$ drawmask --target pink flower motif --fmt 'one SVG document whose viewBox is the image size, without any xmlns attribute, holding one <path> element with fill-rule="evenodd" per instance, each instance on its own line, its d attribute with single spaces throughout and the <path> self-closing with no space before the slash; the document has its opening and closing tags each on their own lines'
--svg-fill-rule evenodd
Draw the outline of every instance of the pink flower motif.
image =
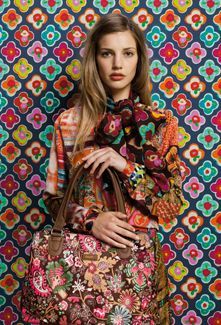
<svg viewBox="0 0 221 325">
<path fill-rule="evenodd" d="M 216 48 L 214 49 L 212 53 L 213 53 L 213 56 L 217 58 L 218 63 L 220 63 L 221 65 L 221 44 Z"/>
<path fill-rule="evenodd" d="M 2 324 L 7 325 L 15 324 L 15 321 L 16 323 L 18 319 L 18 315 L 15 313 L 14 313 L 12 308 L 10 307 L 5 307 L 0 313 L 0 321 L 2 321 Z"/>
<path fill-rule="evenodd" d="M 172 250 L 171 249 L 170 245 L 168 244 L 164 244 L 162 247 L 162 252 L 164 260 L 164 262 L 166 265 L 172 260 L 176 257 L 176 253 Z"/>
<path fill-rule="evenodd" d="M 191 46 L 191 47 L 186 50 L 186 53 L 187 57 L 191 58 L 192 62 L 195 64 L 199 64 L 206 55 L 207 53 L 207 51 L 201 47 L 201 44 L 197 42 L 194 42 Z"/>
<path fill-rule="evenodd" d="M 0 252 L 1 256 L 3 255 L 5 260 L 8 262 L 10 262 L 14 257 L 18 255 L 18 250 L 14 245 L 12 241 L 9 240 L 5 242 L 4 247 L 2 244 L 0 247 Z"/>
<path fill-rule="evenodd" d="M 44 56 L 46 56 L 48 54 L 48 50 L 44 47 L 43 47 L 41 42 L 39 41 L 37 41 L 33 43 L 32 48 L 31 46 L 28 50 L 28 54 L 33 57 L 33 60 L 37 63 L 41 62 Z"/>
<path fill-rule="evenodd" d="M 40 129 L 43 123 L 45 123 L 47 119 L 47 116 L 41 112 L 42 111 L 38 108 L 34 108 L 36 109 L 33 109 L 32 113 L 28 114 L 27 117 L 27 121 L 32 124 L 35 129 Z"/>
<path fill-rule="evenodd" d="M 45 190 L 45 182 L 41 180 L 39 175 L 33 175 L 30 180 L 26 183 L 26 187 L 31 190 L 33 195 L 36 196 L 40 195 L 41 192 L 44 188 Z"/>
<path fill-rule="evenodd" d="M 191 198 L 196 198 L 198 197 L 200 193 L 204 191 L 205 187 L 202 183 L 200 183 L 197 177 L 192 177 L 189 181 L 189 182 L 184 185 L 184 190 L 188 193 L 190 194 Z"/>
<path fill-rule="evenodd" d="M 218 180 L 210 186 L 211 191 L 215 193 L 216 198 L 219 199 L 221 198 L 221 178 L 218 178 L 220 179 L 216 179 Z"/>
<path fill-rule="evenodd" d="M 19 123 L 20 121 L 20 117 L 16 114 L 15 113 L 15 112 L 13 108 L 9 108 L 5 113 L 0 116 L 1 121 L 5 124 L 8 129 L 12 129 L 14 126 L 14 125 Z"/>
<path fill-rule="evenodd" d="M 185 122 L 187 124 L 191 126 L 192 131 L 197 131 L 199 130 L 201 126 L 205 124 L 206 120 L 203 116 L 200 115 L 198 110 L 192 110 L 190 114 L 187 117 L 186 115 Z"/>
<path fill-rule="evenodd" d="M 187 249 L 186 248 L 183 252 L 183 257 L 189 260 L 190 265 L 196 265 L 198 262 L 203 256 L 203 252 L 200 250 L 198 248 L 195 244 L 190 244 Z"/>
<path fill-rule="evenodd" d="M 216 129 L 219 131 L 221 131 L 221 111 L 219 111 L 217 115 L 213 116 L 213 118 L 211 120 L 214 125 L 216 125 Z"/>
<path fill-rule="evenodd" d="M 14 62 L 15 59 L 20 56 L 21 52 L 20 49 L 17 48 L 14 42 L 8 42 L 6 46 L 4 47 L 2 47 L 1 51 L 2 55 L 6 58 L 7 61 L 11 63 Z"/>
<path fill-rule="evenodd" d="M 221 312 L 217 311 L 218 312 L 215 312 L 213 316 L 209 317 L 208 322 L 209 325 L 216 325 L 220 324 L 221 316 Z"/>
<path fill-rule="evenodd" d="M 7 195 L 11 195 L 20 187 L 19 183 L 14 180 L 14 176 L 12 175 L 7 175 L 5 179 L 3 179 L 0 183 L 0 187 L 4 190 Z"/>
<path fill-rule="evenodd" d="M 214 262 L 217 266 L 221 266 L 221 245 L 217 245 L 214 249 L 215 250 L 210 251 L 209 255 L 211 259 L 212 258 L 214 261 Z"/>
<path fill-rule="evenodd" d="M 202 319 L 196 315 L 196 312 L 192 310 L 190 310 L 184 317 L 183 316 L 181 320 L 182 324 L 189 325 L 201 325 L 202 323 Z"/>
<path fill-rule="evenodd" d="M 71 58 L 73 54 L 73 52 L 68 46 L 66 42 L 61 42 L 59 46 L 55 48 L 53 52 L 55 56 L 57 56 L 59 61 L 62 63 L 66 62 L 70 56 Z"/>
<path fill-rule="evenodd" d="M 166 44 L 159 52 L 161 57 L 163 57 L 165 62 L 168 63 L 174 62 L 172 61 L 175 60 L 179 55 L 179 51 L 174 48 L 173 44 L 169 42 L 169 43 Z"/>
</svg>

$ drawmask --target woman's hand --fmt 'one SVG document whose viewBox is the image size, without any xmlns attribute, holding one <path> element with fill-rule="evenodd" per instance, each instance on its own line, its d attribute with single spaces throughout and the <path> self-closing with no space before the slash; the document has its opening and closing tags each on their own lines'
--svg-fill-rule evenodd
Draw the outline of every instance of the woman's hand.
<svg viewBox="0 0 221 325">
<path fill-rule="evenodd" d="M 90 174 L 94 174 L 97 167 L 101 165 L 101 166 L 96 177 L 99 178 L 105 170 L 109 167 L 114 167 L 117 171 L 122 172 L 126 166 L 127 162 L 125 158 L 124 158 L 118 153 L 113 149 L 109 147 L 105 147 L 105 148 L 98 149 L 94 151 L 82 159 L 85 163 L 84 167 L 87 168 L 91 166 Z"/>
<path fill-rule="evenodd" d="M 134 232 L 135 230 L 127 221 L 128 216 L 120 212 L 109 211 L 100 213 L 94 221 L 92 229 L 92 233 L 96 238 L 105 242 L 111 246 L 121 248 L 125 248 L 126 246 L 133 247 L 133 243 L 129 240 L 139 240 L 139 238 Z M 127 237 L 128 239 L 124 238 Z"/>
</svg>

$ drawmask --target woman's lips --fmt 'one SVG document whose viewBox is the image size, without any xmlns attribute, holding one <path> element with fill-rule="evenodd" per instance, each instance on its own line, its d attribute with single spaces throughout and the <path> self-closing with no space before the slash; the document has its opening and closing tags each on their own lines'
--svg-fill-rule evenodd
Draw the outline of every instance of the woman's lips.
<svg viewBox="0 0 221 325">
<path fill-rule="evenodd" d="M 121 74 L 111 74 L 110 76 L 111 80 L 115 81 L 119 81 L 123 79 L 125 76 Z"/>
</svg>

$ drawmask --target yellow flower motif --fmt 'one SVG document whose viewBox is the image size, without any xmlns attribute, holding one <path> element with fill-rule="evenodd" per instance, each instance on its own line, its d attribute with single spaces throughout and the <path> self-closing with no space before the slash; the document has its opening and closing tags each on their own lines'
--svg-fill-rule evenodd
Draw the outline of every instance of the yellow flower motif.
<svg viewBox="0 0 221 325">
<path fill-rule="evenodd" d="M 171 267 L 169 267 L 168 271 L 171 276 L 172 276 L 174 280 L 178 282 L 182 281 L 183 277 L 187 275 L 188 273 L 188 269 L 184 266 L 182 262 L 178 260 L 179 261 L 175 261 Z"/>
<path fill-rule="evenodd" d="M 180 209 L 179 215 L 182 215 L 183 214 L 185 210 L 189 209 L 190 204 L 189 203 L 188 201 L 183 198 L 183 203 Z"/>
<path fill-rule="evenodd" d="M 23 13 L 28 11 L 30 7 L 34 4 L 34 0 L 14 0 L 15 7 L 16 5 L 22 13 L 23 11 Z"/>
<path fill-rule="evenodd" d="M 177 9 L 179 13 L 185 13 L 188 9 L 188 8 L 192 6 L 192 0 L 181 0 L 183 1 L 177 0 L 173 0 L 172 3 L 173 6 Z"/>
<path fill-rule="evenodd" d="M 139 0 L 131 0 L 133 1 L 129 0 L 131 1 L 125 0 L 120 0 L 119 5 L 128 13 L 130 13 L 134 11 L 135 7 L 137 7 L 139 4 Z"/>
<path fill-rule="evenodd" d="M 29 74 L 33 71 L 33 67 L 28 62 L 25 58 L 20 58 L 18 62 L 14 65 L 13 70 L 18 75 L 20 79 L 26 79 Z"/>
<path fill-rule="evenodd" d="M 185 80 L 187 76 L 188 75 L 192 72 L 192 68 L 188 65 L 187 64 L 185 60 L 181 59 L 180 59 L 175 63 L 177 64 L 173 65 L 171 70 L 173 74 L 177 77 L 178 80 Z"/>
<path fill-rule="evenodd" d="M 190 141 L 190 137 L 191 138 L 189 133 L 187 133 L 183 127 L 179 127 L 178 142 L 179 147 L 182 148 L 183 148 L 188 141 Z"/>
<path fill-rule="evenodd" d="M 12 205 L 16 207 L 16 209 L 20 212 L 24 212 L 28 207 L 29 206 L 31 205 L 31 199 L 28 197 L 27 196 L 25 192 L 21 191 L 19 191 L 15 197 L 13 197 L 12 201 Z"/>
<path fill-rule="evenodd" d="M 82 7 L 84 7 L 86 4 L 86 0 L 79 0 L 77 5 L 76 2 L 76 1 L 71 0 L 67 0 L 66 2 L 69 7 L 71 8 L 74 13 L 77 13 L 81 11 Z"/>
<path fill-rule="evenodd" d="M 21 124 L 22 125 L 19 125 L 17 129 L 12 133 L 13 139 L 15 139 L 17 141 L 20 146 L 22 146 L 26 145 L 28 141 L 32 138 L 32 133 L 28 130 L 26 126 Z"/>
<path fill-rule="evenodd" d="M 71 76 L 73 80 L 79 80 L 81 75 L 81 64 L 79 60 L 75 59 L 73 60 L 72 60 L 70 64 L 66 67 L 66 72 Z"/>
</svg>

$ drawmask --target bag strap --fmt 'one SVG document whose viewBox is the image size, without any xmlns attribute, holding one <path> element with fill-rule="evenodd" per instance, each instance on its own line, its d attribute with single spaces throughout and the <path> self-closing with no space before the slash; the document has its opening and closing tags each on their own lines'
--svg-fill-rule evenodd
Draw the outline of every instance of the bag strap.
<svg viewBox="0 0 221 325">
<path fill-rule="evenodd" d="M 87 172 L 84 168 L 84 164 L 80 164 L 75 170 L 74 174 L 70 180 L 64 196 L 60 207 L 58 213 L 55 223 L 52 229 L 51 234 L 49 238 L 49 254 L 53 256 L 59 255 L 62 251 L 63 241 L 63 229 L 66 223 L 66 220 L 68 205 L 72 197 L 74 188 L 83 172 Z M 105 169 L 109 174 L 112 182 L 116 197 L 117 205 L 117 210 L 125 214 L 126 214 L 124 196 L 120 184 L 119 178 L 115 170 L 110 168 Z M 124 248 L 121 250 L 126 252 Z M 129 253 L 125 254 L 128 255 Z"/>
</svg>

